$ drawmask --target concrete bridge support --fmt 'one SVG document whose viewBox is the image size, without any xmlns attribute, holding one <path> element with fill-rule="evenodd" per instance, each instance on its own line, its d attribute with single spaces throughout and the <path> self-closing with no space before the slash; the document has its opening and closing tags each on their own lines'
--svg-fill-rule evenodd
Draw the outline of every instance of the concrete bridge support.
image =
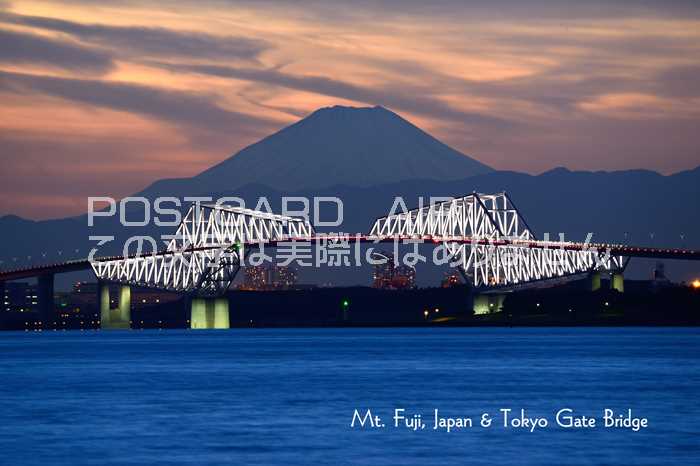
<svg viewBox="0 0 700 466">
<path fill-rule="evenodd" d="M 118 307 L 112 308 L 110 302 L 110 292 L 108 283 L 100 282 L 98 286 L 98 298 L 100 305 L 100 325 L 102 329 L 129 329 L 131 318 L 131 289 L 129 285 L 121 285 L 119 291 Z"/>
<path fill-rule="evenodd" d="M 227 297 L 222 297 L 218 298 L 193 298 L 191 302 L 190 328 L 194 329 L 226 329 L 230 328 L 229 311 L 229 302 Z"/>
<path fill-rule="evenodd" d="M 590 277 L 591 291 L 596 291 L 600 289 L 601 287 L 601 273 L 599 272 L 591 272 Z"/>
<path fill-rule="evenodd" d="M 625 292 L 624 291 L 624 278 L 623 273 L 619 272 L 618 272 L 611 274 L 611 282 L 610 280 L 611 289 L 616 290 L 621 293 Z"/>
<path fill-rule="evenodd" d="M 44 275 L 40 275 L 37 279 L 37 294 L 40 318 L 39 319 L 42 323 L 42 325 L 47 325 L 47 322 L 54 321 L 56 316 L 55 315 L 54 290 L 54 274 L 46 274 Z"/>
<path fill-rule="evenodd" d="M 505 300 L 505 294 L 475 294 L 473 298 L 473 310 L 475 315 L 479 315 L 500 312 L 503 310 L 503 304 Z"/>
</svg>

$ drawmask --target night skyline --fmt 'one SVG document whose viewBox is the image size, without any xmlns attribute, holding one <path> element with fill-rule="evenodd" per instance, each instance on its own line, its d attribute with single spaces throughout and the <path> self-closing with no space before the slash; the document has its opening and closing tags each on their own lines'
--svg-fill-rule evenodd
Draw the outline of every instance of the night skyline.
<svg viewBox="0 0 700 466">
<path fill-rule="evenodd" d="M 333 105 L 385 105 L 454 148 L 494 168 L 537 173 L 559 166 L 587 170 L 649 169 L 668 174 L 700 166 L 698 125 L 700 96 L 700 9 L 689 2 L 629 2 L 621 7 L 607 2 L 584 5 L 556 2 L 498 2 L 499 7 L 442 1 L 427 9 L 418 2 L 360 3 L 351 8 L 320 2 L 306 3 L 303 9 L 287 2 L 119 3 L 98 7 L 86 2 L 0 2 L 0 157 L 4 164 L 0 180 L 0 213 L 39 219 L 84 213 L 87 195 L 123 196 L 139 191 L 157 179 L 195 175 L 259 139 L 322 107 Z"/>
</svg>

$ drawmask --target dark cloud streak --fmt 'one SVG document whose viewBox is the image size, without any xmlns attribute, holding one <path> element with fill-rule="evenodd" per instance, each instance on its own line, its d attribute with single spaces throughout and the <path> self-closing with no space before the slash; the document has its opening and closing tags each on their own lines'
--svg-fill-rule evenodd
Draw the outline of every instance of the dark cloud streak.
<svg viewBox="0 0 700 466">
<path fill-rule="evenodd" d="M 487 19 L 499 19 L 505 16 L 520 18 L 530 18 L 534 16 L 544 19 L 568 19 L 573 17 L 587 19 L 608 18 L 612 16 L 628 15 L 632 10 L 636 16 L 664 16 L 700 14 L 700 4 L 695 0 L 629 0 L 614 2 L 607 0 L 527 0 L 356 0 L 349 2 L 343 2 L 324 0 L 276 0 L 272 1 L 252 0 L 201 0 L 196 2 L 197 7 L 228 8 L 234 5 L 271 11 L 275 10 L 282 11 L 288 16 L 302 16 L 329 23 L 352 23 L 375 20 L 379 17 L 392 18 L 411 16 L 423 19 L 439 17 L 453 18 L 457 15 L 477 16 Z M 136 3 L 175 11 L 184 7 L 196 4 L 191 0 L 173 0 L 165 2 L 161 0 L 141 0 L 137 2 L 126 0 L 111 0 L 112 4 L 132 5 Z M 94 0 L 63 0 L 64 2 L 81 5 L 94 5 Z"/>
<path fill-rule="evenodd" d="M 113 67 L 111 55 L 106 51 L 44 37 L 39 35 L 0 29 L 0 62 L 16 64 L 35 64 L 75 71 L 86 71 L 100 73 L 104 73 Z"/>
<path fill-rule="evenodd" d="M 407 89 L 405 93 L 397 91 L 397 86 L 391 89 L 381 88 L 372 89 L 321 76 L 299 76 L 285 73 L 276 69 L 262 69 L 209 65 L 150 63 L 172 71 L 193 73 L 255 82 L 334 97 L 387 107 L 443 119 L 458 120 L 468 125 L 489 126 L 502 129 L 513 127 L 514 122 L 496 117 L 456 109 L 438 100 L 428 96 L 428 89 L 422 88 Z"/>
<path fill-rule="evenodd" d="M 255 133 L 271 127 L 270 121 L 228 110 L 215 104 L 213 96 L 133 84 L 81 79 L 61 78 L 38 75 L 0 71 L 0 89 L 12 92 L 27 94 L 40 93 L 84 104 L 142 115 L 179 124 L 198 127 L 211 131 L 230 131 L 234 128 L 242 130 L 249 130 Z"/>
<path fill-rule="evenodd" d="M 112 26 L 97 24 L 84 24 L 66 20 L 35 16 L 27 16 L 8 13 L 0 13 L 0 20 L 8 23 L 33 27 L 67 34 L 89 43 L 112 49 L 119 54 L 141 58 L 155 57 L 166 58 L 181 57 L 203 59 L 233 59 L 256 60 L 259 54 L 270 47 L 263 40 L 231 36 L 225 37 L 190 31 L 177 31 L 165 28 L 126 26 Z"/>
<path fill-rule="evenodd" d="M 674 97 L 700 97 L 700 65 L 689 65 L 687 66 L 678 66 L 670 68 L 661 73 L 657 78 L 660 93 Z"/>
</svg>

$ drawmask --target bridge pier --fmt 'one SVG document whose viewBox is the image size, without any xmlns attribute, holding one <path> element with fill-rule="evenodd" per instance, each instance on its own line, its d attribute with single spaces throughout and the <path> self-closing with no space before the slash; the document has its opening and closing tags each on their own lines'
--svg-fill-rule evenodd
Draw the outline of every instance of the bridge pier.
<svg viewBox="0 0 700 466">
<path fill-rule="evenodd" d="M 473 310 L 475 315 L 480 315 L 501 312 L 503 309 L 503 304 L 505 300 L 505 294 L 475 294 L 473 298 Z"/>
<path fill-rule="evenodd" d="M 479 294 L 474 294 L 473 299 L 473 311 L 475 315 L 489 314 L 489 301 L 487 295 Z"/>
<path fill-rule="evenodd" d="M 44 274 L 37 277 L 37 294 L 39 310 L 39 318 L 43 326 L 47 325 L 47 322 L 55 320 L 54 289 L 54 274 Z"/>
<path fill-rule="evenodd" d="M 227 297 L 222 297 L 218 298 L 193 298 L 191 302 L 190 328 L 194 329 L 226 329 L 230 328 L 229 311 L 229 302 Z"/>
<path fill-rule="evenodd" d="M 611 289 L 616 290 L 621 293 L 625 292 L 624 291 L 624 277 L 622 272 L 616 272 L 611 275 L 611 279 L 610 283 Z"/>
<path fill-rule="evenodd" d="M 98 298 L 100 305 L 100 327 L 103 329 L 129 329 L 131 318 L 131 289 L 129 285 L 121 285 L 119 292 L 119 300 L 117 308 L 112 308 L 110 302 L 110 297 L 109 284 L 104 282 L 99 282 L 98 287 Z"/>
<path fill-rule="evenodd" d="M 596 271 L 591 273 L 590 276 L 591 291 L 596 291 L 600 289 L 601 287 L 601 273 Z"/>
</svg>

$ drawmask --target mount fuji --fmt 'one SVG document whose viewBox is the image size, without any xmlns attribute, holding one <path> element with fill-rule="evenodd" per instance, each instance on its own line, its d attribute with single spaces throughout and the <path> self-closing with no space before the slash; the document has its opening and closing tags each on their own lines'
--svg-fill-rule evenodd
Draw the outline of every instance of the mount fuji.
<svg viewBox="0 0 700 466">
<path fill-rule="evenodd" d="M 379 106 L 371 107 L 354 107 L 334 106 L 317 110 L 299 121 L 249 146 L 218 164 L 191 178 L 169 179 L 157 181 L 140 194 L 149 197 L 161 195 L 175 196 L 208 194 L 234 190 L 247 184 L 259 184 L 269 186 L 284 192 L 292 190 L 322 188 L 339 185 L 365 187 L 414 179 L 441 180 L 447 181 L 462 179 L 491 172 L 492 168 L 453 149 L 391 111 Z"/>
</svg>

